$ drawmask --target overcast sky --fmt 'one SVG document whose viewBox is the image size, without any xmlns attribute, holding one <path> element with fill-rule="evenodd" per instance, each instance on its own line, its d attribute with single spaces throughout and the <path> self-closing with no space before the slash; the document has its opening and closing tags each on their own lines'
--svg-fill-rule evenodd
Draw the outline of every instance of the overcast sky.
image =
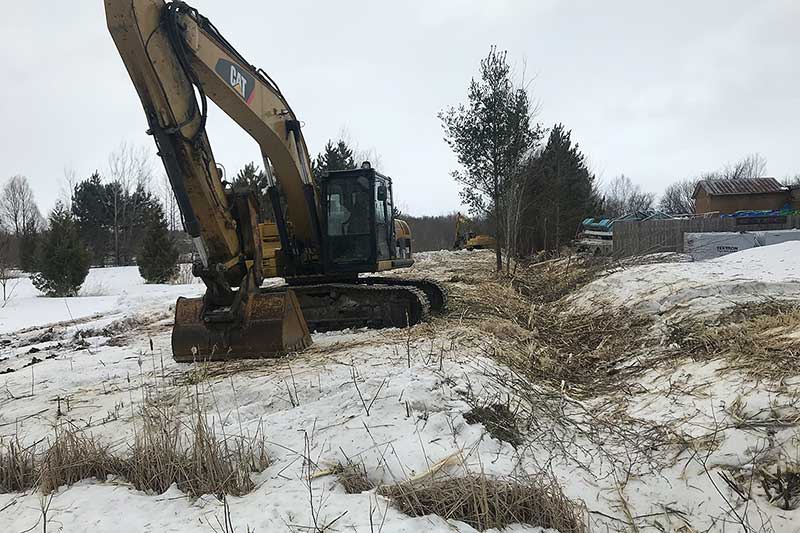
<svg viewBox="0 0 800 533">
<path fill-rule="evenodd" d="M 458 186 L 448 175 L 457 163 L 443 140 L 438 111 L 464 100 L 468 83 L 492 44 L 508 51 L 511 62 L 533 80 L 530 93 L 541 104 L 540 123 L 564 122 L 589 158 L 593 169 L 605 182 L 623 172 L 649 191 L 660 192 L 667 183 L 719 167 L 753 151 L 766 157 L 768 174 L 779 177 L 800 173 L 798 130 L 800 122 L 800 1 L 674 1 L 670 2 L 517 0 L 335 1 L 196 0 L 192 1 L 252 63 L 264 68 L 277 82 L 301 120 L 312 155 L 343 130 L 363 148 L 373 148 L 381 155 L 382 171 L 393 177 L 398 203 L 413 214 L 438 214 L 459 208 Z M 123 141 L 152 148 L 141 105 L 107 30 L 101 0 L 17 2 L 2 0 L 0 67 L 4 82 L 0 89 L 0 179 L 19 173 L 30 178 L 43 213 L 57 200 L 65 167 L 81 177 L 106 168 L 108 155 Z M 207 128 L 215 155 L 230 171 L 260 157 L 256 144 L 218 111 L 211 114 Z M 164 168 L 156 161 L 158 176 Z"/>
</svg>

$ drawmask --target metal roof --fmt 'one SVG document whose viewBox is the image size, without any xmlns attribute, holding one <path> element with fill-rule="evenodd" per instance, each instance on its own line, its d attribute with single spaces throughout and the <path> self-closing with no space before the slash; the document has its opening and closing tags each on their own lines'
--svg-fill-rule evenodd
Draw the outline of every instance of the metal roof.
<svg viewBox="0 0 800 533">
<path fill-rule="evenodd" d="M 758 194 L 781 192 L 789 190 L 774 178 L 749 178 L 747 179 L 718 179 L 702 180 L 698 182 L 693 194 L 693 198 L 697 198 L 701 186 L 709 196 L 729 195 Z"/>
</svg>

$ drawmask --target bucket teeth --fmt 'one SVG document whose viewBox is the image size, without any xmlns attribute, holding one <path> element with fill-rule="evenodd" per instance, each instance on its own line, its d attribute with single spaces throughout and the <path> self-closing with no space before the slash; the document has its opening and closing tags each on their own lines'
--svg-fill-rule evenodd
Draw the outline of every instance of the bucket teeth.
<svg viewBox="0 0 800 533">
<path fill-rule="evenodd" d="M 203 298 L 178 298 L 175 310 L 175 322 L 172 334 L 173 357 L 177 362 L 211 361 L 246 358 L 264 358 L 279 357 L 289 352 L 300 350 L 311 344 L 311 338 L 299 304 L 293 291 L 253 294 L 244 303 L 240 320 L 219 321 L 203 316 Z"/>
</svg>

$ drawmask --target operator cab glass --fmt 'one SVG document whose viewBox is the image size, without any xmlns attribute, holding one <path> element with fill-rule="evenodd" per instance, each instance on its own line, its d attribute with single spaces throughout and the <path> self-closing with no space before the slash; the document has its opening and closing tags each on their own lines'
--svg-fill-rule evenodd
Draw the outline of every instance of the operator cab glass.
<svg viewBox="0 0 800 533">
<path fill-rule="evenodd" d="M 324 259 L 326 272 L 356 272 L 375 269 L 378 260 L 391 259 L 392 243 L 394 238 L 391 193 L 391 180 L 369 168 L 327 172 L 321 181 L 325 206 L 325 220 L 323 224 L 324 238 Z"/>
</svg>

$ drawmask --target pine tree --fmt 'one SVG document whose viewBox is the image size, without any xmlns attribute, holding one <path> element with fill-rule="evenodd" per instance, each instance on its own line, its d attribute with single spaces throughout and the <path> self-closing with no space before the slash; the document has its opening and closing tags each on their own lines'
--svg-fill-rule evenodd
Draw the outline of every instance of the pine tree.
<svg viewBox="0 0 800 533">
<path fill-rule="evenodd" d="M 59 201 L 49 217 L 49 231 L 41 243 L 37 261 L 39 271 L 31 277 L 33 285 L 48 296 L 76 296 L 89 271 L 89 254 L 85 246 L 80 239 L 78 227 L 71 213 Z"/>
<path fill-rule="evenodd" d="M 599 199 L 594 176 L 587 167 L 585 159 L 577 144 L 572 144 L 571 131 L 565 129 L 561 123 L 552 128 L 547 143 L 541 152 L 529 162 L 524 172 L 526 183 L 526 211 L 523 217 L 526 239 L 522 249 L 529 251 L 543 249 L 557 249 L 561 246 L 569 243 L 574 237 L 581 221 L 588 216 L 592 216 L 598 207 Z"/>
<path fill-rule="evenodd" d="M 151 220 L 141 246 L 137 259 L 140 275 L 149 283 L 164 283 L 175 277 L 178 271 L 178 251 L 169 233 L 167 222 L 160 208 L 154 215 Z"/>
<path fill-rule="evenodd" d="M 266 173 L 261 170 L 254 162 L 248 163 L 238 172 L 233 181 L 234 187 L 246 187 L 251 189 L 255 192 L 259 206 L 260 220 L 264 221 L 269 220 L 275 220 L 272 204 L 267 192 L 269 185 Z"/>
<path fill-rule="evenodd" d="M 490 217 L 496 230 L 500 232 L 507 217 L 511 202 L 503 202 L 505 192 L 511 189 L 508 185 L 518 174 L 527 154 L 535 147 L 542 135 L 541 128 L 531 120 L 535 110 L 532 105 L 525 86 L 512 81 L 512 71 L 505 54 L 492 47 L 488 55 L 480 62 L 480 79 L 472 79 L 468 89 L 467 102 L 456 107 L 451 107 L 439 114 L 445 134 L 445 139 L 456 155 L 462 169 L 452 173 L 453 178 L 462 184 L 461 197 L 472 213 Z M 501 242 L 504 236 L 499 232 L 495 249 L 497 271 L 502 270 Z"/>
<path fill-rule="evenodd" d="M 72 203 L 71 210 L 78 224 L 81 237 L 90 250 L 92 263 L 99 266 L 103 265 L 112 243 L 111 232 L 111 225 L 108 192 L 99 174 L 96 170 L 90 177 L 76 184 L 72 196 Z"/>
<path fill-rule="evenodd" d="M 346 170 L 356 168 L 353 150 L 347 144 L 344 140 L 340 139 L 335 145 L 330 139 L 325 146 L 323 152 L 319 153 L 312 163 L 312 172 L 315 178 L 319 179 L 324 171 Z"/>
</svg>

